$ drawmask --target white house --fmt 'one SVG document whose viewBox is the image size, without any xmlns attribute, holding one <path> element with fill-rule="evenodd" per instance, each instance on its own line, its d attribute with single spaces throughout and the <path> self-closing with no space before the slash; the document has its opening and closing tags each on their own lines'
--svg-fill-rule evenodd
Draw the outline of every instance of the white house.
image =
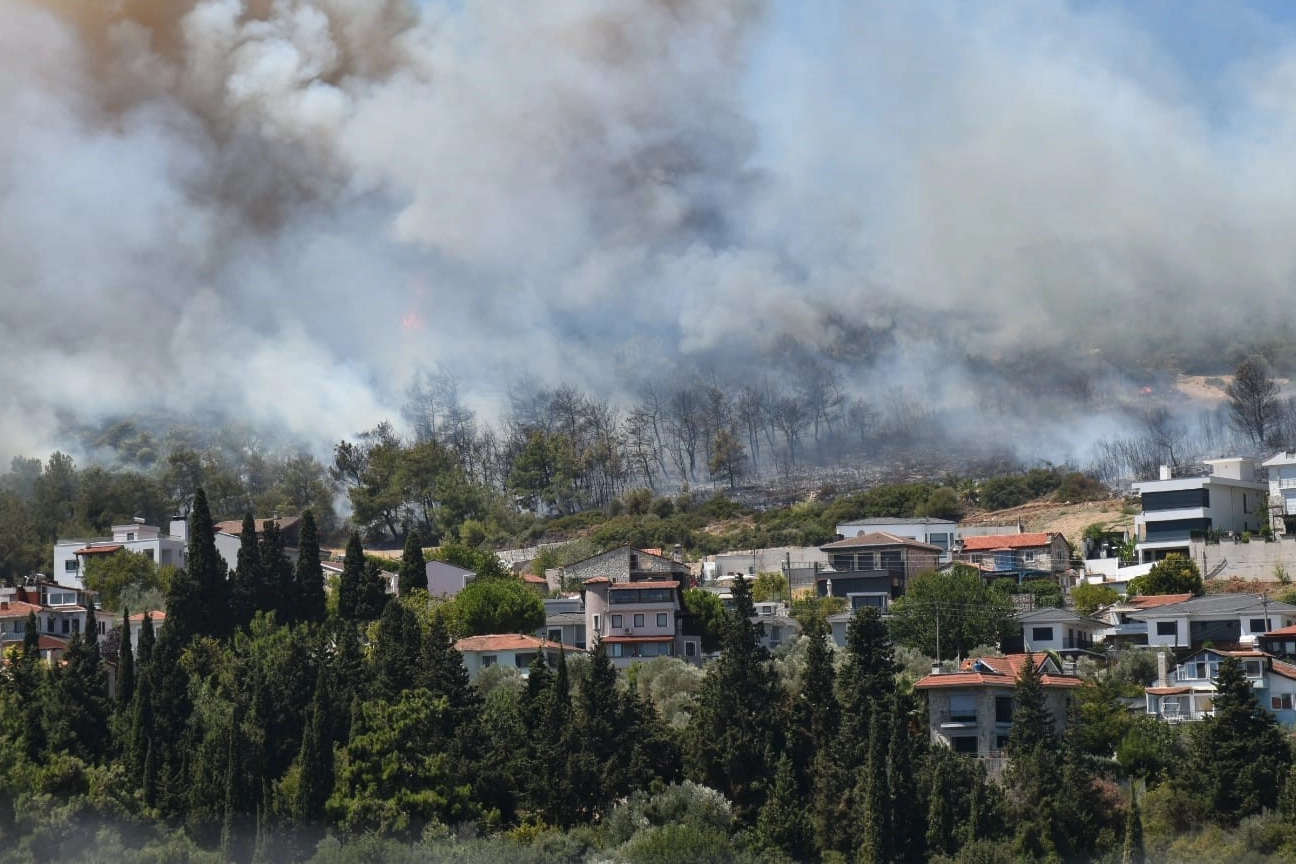
<svg viewBox="0 0 1296 864">
<path fill-rule="evenodd" d="M 941 550 L 939 563 L 949 563 L 954 549 L 959 539 L 959 525 L 954 521 L 929 517 L 879 517 L 856 520 L 836 525 L 836 532 L 843 540 L 870 534 L 881 533 L 903 538 L 908 538 L 937 547 Z"/>
<path fill-rule="evenodd" d="M 1267 508 L 1268 484 L 1255 480 L 1256 466 L 1252 460 L 1238 457 L 1204 460 L 1211 473 L 1205 476 L 1173 477 L 1169 466 L 1162 466 L 1159 480 L 1134 483 L 1133 487 L 1140 497 L 1142 512 L 1135 517 L 1138 556 L 1141 563 L 1162 559 L 1171 552 L 1190 556 L 1190 539 L 1195 536 L 1203 537 L 1213 532 L 1259 532 L 1268 521 Z"/>
<path fill-rule="evenodd" d="M 1160 674 L 1154 685 L 1145 689 L 1147 714 L 1170 723 L 1202 720 L 1212 715 L 1219 664 L 1226 656 L 1237 658 L 1262 707 L 1270 711 L 1283 726 L 1296 726 L 1296 711 L 1293 707 L 1293 700 L 1296 696 L 1296 666 L 1279 660 L 1260 650 L 1229 650 L 1205 649 L 1192 655 L 1179 664 L 1171 675 Z"/>
<path fill-rule="evenodd" d="M 475 572 L 469 569 L 438 560 L 431 560 L 426 563 L 427 590 L 430 596 L 451 598 L 457 595 L 475 576 Z"/>
<path fill-rule="evenodd" d="M 1210 642 L 1218 648 L 1233 645 L 1254 645 L 1259 637 L 1270 631 L 1296 624 L 1296 607 L 1258 594 L 1216 594 L 1197 597 L 1182 602 L 1153 607 L 1129 614 L 1129 618 L 1147 623 L 1147 643 L 1149 647 L 1190 648 Z"/>
<path fill-rule="evenodd" d="M 140 517 L 131 522 L 112 526 L 112 536 L 88 539 L 82 538 L 59 539 L 54 546 L 54 582 L 73 588 L 84 588 L 85 563 L 94 556 L 108 555 L 125 550 L 145 555 L 161 565 L 184 566 L 187 537 L 187 523 L 182 517 L 171 520 L 168 534 L 164 534 L 159 527 L 147 525 Z"/>
<path fill-rule="evenodd" d="M 1268 488 L 1271 525 L 1276 533 L 1285 534 L 1296 534 L 1296 452 L 1282 451 L 1261 464 L 1268 470 Z"/>
<path fill-rule="evenodd" d="M 496 634 L 466 637 L 457 641 L 454 646 L 461 654 L 470 679 L 475 680 L 484 669 L 497 665 L 517 669 L 525 678 L 529 673 L 530 664 L 541 651 L 545 652 L 546 661 L 552 665 L 558 662 L 560 651 L 572 654 L 581 653 L 582 649 L 575 646 L 551 642 L 533 635 L 511 634 Z"/>
<path fill-rule="evenodd" d="M 1016 652 L 1025 651 L 1038 652 L 1051 651 L 1069 655 L 1092 651 L 1096 642 L 1107 628 L 1108 624 L 1097 619 L 1081 615 L 1070 609 L 1044 608 L 1016 615 L 1014 626 L 1019 628 L 1019 639 L 1005 639 L 1004 651 Z"/>
</svg>

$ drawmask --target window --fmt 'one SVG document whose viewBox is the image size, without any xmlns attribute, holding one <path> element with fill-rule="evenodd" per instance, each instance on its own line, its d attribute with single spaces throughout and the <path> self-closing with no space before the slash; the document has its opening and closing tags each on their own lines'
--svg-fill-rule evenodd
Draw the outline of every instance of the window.
<svg viewBox="0 0 1296 864">
<path fill-rule="evenodd" d="M 1158 621 L 1156 624 L 1156 635 L 1161 636 L 1177 636 L 1177 622 L 1173 621 Z"/>
<path fill-rule="evenodd" d="M 548 630 L 548 640 L 555 642 L 562 642 L 562 632 L 561 628 L 553 628 Z"/>
<path fill-rule="evenodd" d="M 626 646 L 622 643 L 614 643 L 612 646 L 611 656 L 615 658 L 625 657 L 624 650 Z"/>
<path fill-rule="evenodd" d="M 1292 710 L 1293 706 L 1293 698 L 1291 693 L 1271 696 L 1271 709 L 1276 711 L 1279 710 Z"/>
<path fill-rule="evenodd" d="M 771 643 L 777 644 L 781 642 L 781 626 L 771 626 L 769 637 Z"/>
<path fill-rule="evenodd" d="M 614 629 L 621 629 L 623 626 L 623 615 L 619 614 L 613 614 L 611 617 L 611 627 Z"/>
<path fill-rule="evenodd" d="M 1262 618 L 1254 619 L 1254 618 L 1249 621 L 1249 628 L 1252 633 L 1264 633 L 1268 631 L 1266 619 Z"/>
<path fill-rule="evenodd" d="M 136 538 L 136 534 L 133 532 L 128 532 L 126 535 L 126 542 L 134 542 Z"/>
<path fill-rule="evenodd" d="M 63 619 L 61 623 L 62 623 L 61 630 L 63 634 L 68 634 L 70 631 L 70 621 L 67 619 Z"/>
<path fill-rule="evenodd" d="M 645 625 L 645 613 L 636 613 L 633 617 L 633 626 L 636 628 L 643 628 Z"/>
<path fill-rule="evenodd" d="M 685 650 L 686 656 L 692 657 L 696 656 L 697 646 L 695 642 L 690 641 L 685 643 Z"/>
<path fill-rule="evenodd" d="M 1032 642 L 1053 641 L 1053 627 L 1032 627 Z"/>
<path fill-rule="evenodd" d="M 665 628 L 669 626 L 669 617 L 668 613 L 658 613 L 656 617 L 656 625 L 660 628 Z"/>
<path fill-rule="evenodd" d="M 1259 660 L 1248 660 L 1243 663 L 1245 675 L 1250 678 L 1258 678 L 1261 674 L 1261 664 Z"/>
<path fill-rule="evenodd" d="M 594 629 L 596 633 L 600 631 L 600 616 L 596 614 L 593 618 Z"/>
<path fill-rule="evenodd" d="M 497 662 L 497 657 L 494 655 L 483 655 L 481 658 L 481 664 L 483 668 L 494 666 Z"/>
<path fill-rule="evenodd" d="M 972 694 L 951 694 L 949 698 L 949 717 L 951 722 L 975 722 L 977 718 L 976 713 L 976 696 Z"/>
<path fill-rule="evenodd" d="M 956 753 L 973 754 L 977 754 L 977 738 L 974 736 L 960 736 L 951 739 L 952 748 Z"/>
<path fill-rule="evenodd" d="M 55 620 L 52 616 L 47 619 L 47 632 L 51 634 L 55 632 Z"/>
<path fill-rule="evenodd" d="M 144 555 L 150 560 L 154 560 L 154 549 L 148 548 L 143 550 Z"/>
<path fill-rule="evenodd" d="M 66 561 L 65 562 L 65 572 L 75 572 L 78 568 L 79 561 L 75 557 Z"/>
<path fill-rule="evenodd" d="M 1037 554 L 1035 551 L 1025 551 L 1023 554 L 1024 561 L 1028 563 L 1035 563 Z"/>
<path fill-rule="evenodd" d="M 995 699 L 995 721 L 998 723 L 1011 723 L 1013 712 L 1013 701 L 1011 696 L 997 696 Z"/>
<path fill-rule="evenodd" d="M 14 622 L 14 633 L 19 634 L 25 633 L 25 627 L 26 621 L 19 620 Z"/>
</svg>

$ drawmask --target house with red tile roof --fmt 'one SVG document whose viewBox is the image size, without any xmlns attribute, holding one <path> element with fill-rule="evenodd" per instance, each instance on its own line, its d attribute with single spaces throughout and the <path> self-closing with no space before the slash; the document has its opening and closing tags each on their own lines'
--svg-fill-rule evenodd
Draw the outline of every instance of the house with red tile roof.
<svg viewBox="0 0 1296 864">
<path fill-rule="evenodd" d="M 1069 700 L 1083 681 L 1073 673 L 1065 673 L 1051 656 L 1044 654 L 1015 654 L 1001 657 L 981 657 L 964 661 L 957 672 L 935 671 L 916 682 L 915 689 L 927 695 L 930 737 L 933 743 L 945 744 L 957 752 L 984 757 L 1002 756 L 1012 727 L 1014 708 L 1014 690 L 1018 678 L 1031 662 L 1040 672 L 1048 707 L 1059 737 L 1065 730 Z"/>
<path fill-rule="evenodd" d="M 1164 664 L 1156 682 L 1145 689 L 1147 714 L 1168 723 L 1193 722 L 1212 716 L 1219 665 L 1225 657 L 1234 657 L 1239 661 L 1246 677 L 1251 683 L 1260 706 L 1272 713 L 1280 724 L 1289 727 L 1296 727 L 1296 665 L 1283 661 L 1262 650 L 1245 648 L 1234 649 L 1206 648 L 1187 657 L 1169 673 L 1164 672 Z"/>
<path fill-rule="evenodd" d="M 662 656 L 677 656 L 694 663 L 701 663 L 701 636 L 693 631 L 691 617 L 683 601 L 682 590 L 686 583 L 680 580 L 649 579 L 630 581 L 614 581 L 602 576 L 596 576 L 583 582 L 583 596 L 588 644 L 592 645 L 596 639 L 601 641 L 614 665 L 624 668 L 638 662 Z"/>
<path fill-rule="evenodd" d="M 552 664 L 557 662 L 561 651 L 570 654 L 583 653 L 581 648 L 550 641 L 533 635 L 515 634 L 492 634 L 467 637 L 458 640 L 454 647 L 462 654 L 466 670 L 471 680 L 476 680 L 483 670 L 495 666 L 517 669 L 525 678 L 529 673 L 530 664 L 540 652 L 544 652 L 546 661 Z"/>
<path fill-rule="evenodd" d="M 172 519 L 168 534 L 160 528 L 149 525 L 140 517 L 129 522 L 111 526 L 111 536 L 92 538 L 73 538 L 57 539 L 54 548 L 53 563 L 54 567 L 53 580 L 62 585 L 76 589 L 84 588 L 85 570 L 90 560 L 124 551 L 145 555 L 160 565 L 183 567 L 187 541 L 187 524 L 183 518 Z"/>
<path fill-rule="evenodd" d="M 1063 583 L 1071 569 L 1072 546 L 1060 532 L 1039 532 L 963 537 L 955 561 L 977 567 L 987 579 L 1012 578 L 1020 582 L 1033 578 L 1052 578 Z"/>
</svg>

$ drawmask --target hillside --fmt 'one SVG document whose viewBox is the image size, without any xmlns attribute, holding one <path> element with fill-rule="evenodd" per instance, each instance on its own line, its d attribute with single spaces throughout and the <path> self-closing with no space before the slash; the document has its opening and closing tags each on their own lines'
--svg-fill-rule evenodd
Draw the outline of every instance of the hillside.
<svg viewBox="0 0 1296 864">
<path fill-rule="evenodd" d="M 1078 546 L 1086 527 L 1097 522 L 1114 529 L 1133 527 L 1133 515 L 1123 509 L 1126 505 L 1125 499 L 1113 498 L 1107 500 L 1079 503 L 1062 503 L 1045 500 L 1038 500 L 1016 507 L 1002 510 L 980 512 L 965 518 L 963 523 L 974 525 L 990 525 L 1022 523 L 1026 531 L 1057 531 L 1062 533 L 1073 546 Z"/>
</svg>

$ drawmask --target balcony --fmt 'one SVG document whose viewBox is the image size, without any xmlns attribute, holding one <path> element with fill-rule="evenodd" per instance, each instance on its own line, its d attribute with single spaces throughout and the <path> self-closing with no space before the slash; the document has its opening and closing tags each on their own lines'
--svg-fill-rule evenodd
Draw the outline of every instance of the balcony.
<svg viewBox="0 0 1296 864">
<path fill-rule="evenodd" d="M 955 727 L 976 726 L 978 722 L 978 716 L 976 710 L 957 710 L 951 711 L 948 710 L 939 712 L 939 720 L 941 727 L 945 728 L 950 727 Z"/>
</svg>

